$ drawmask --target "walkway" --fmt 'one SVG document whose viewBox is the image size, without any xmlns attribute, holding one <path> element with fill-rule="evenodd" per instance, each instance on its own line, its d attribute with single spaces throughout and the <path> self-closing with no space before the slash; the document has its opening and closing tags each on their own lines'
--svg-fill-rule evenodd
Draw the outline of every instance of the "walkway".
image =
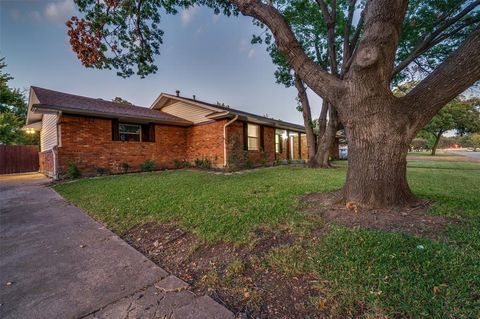
<svg viewBox="0 0 480 319">
<path fill-rule="evenodd" d="M 197 296 L 188 290 L 188 285 L 179 279 L 170 275 L 79 209 L 68 203 L 48 186 L 49 181 L 38 173 L 12 176 L 0 176 L 0 318 L 183 318 L 233 318 L 233 314 L 208 296 Z"/>
</svg>

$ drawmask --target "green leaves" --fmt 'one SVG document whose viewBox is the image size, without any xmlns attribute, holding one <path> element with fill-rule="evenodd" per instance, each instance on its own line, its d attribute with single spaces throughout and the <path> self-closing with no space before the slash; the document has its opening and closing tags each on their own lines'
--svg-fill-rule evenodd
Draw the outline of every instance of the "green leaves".
<svg viewBox="0 0 480 319">
<path fill-rule="evenodd" d="M 18 89 L 13 89 L 8 86 L 8 81 L 14 78 L 2 70 L 7 66 L 5 62 L 5 58 L 0 58 L 0 143 L 9 144 L 34 144 L 38 143 L 38 135 L 31 136 L 24 133 L 21 128 L 25 123 L 27 112 L 27 105 L 25 102 L 25 97 L 23 92 Z"/>
</svg>

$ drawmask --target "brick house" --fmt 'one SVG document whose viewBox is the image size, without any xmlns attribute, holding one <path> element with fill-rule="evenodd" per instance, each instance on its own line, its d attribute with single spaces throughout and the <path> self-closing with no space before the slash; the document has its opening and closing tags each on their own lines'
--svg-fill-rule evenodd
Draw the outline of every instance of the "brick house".
<svg viewBox="0 0 480 319">
<path fill-rule="evenodd" d="M 181 96 L 162 93 L 149 108 L 118 103 L 54 91 L 31 86 L 29 97 L 28 113 L 25 129 L 40 131 L 40 172 L 56 178 L 65 177 L 69 163 L 74 163 L 84 175 L 94 175 L 100 171 L 121 172 L 127 163 L 131 171 L 139 170 L 140 165 L 147 160 L 154 160 L 157 169 L 174 168 L 176 163 L 186 161 L 193 164 L 196 159 L 208 159 L 215 168 L 223 168 L 236 165 L 246 165 L 250 166 L 271 165 L 279 161 L 307 159 L 307 146 L 303 126 L 252 114 L 231 108 Z"/>
</svg>

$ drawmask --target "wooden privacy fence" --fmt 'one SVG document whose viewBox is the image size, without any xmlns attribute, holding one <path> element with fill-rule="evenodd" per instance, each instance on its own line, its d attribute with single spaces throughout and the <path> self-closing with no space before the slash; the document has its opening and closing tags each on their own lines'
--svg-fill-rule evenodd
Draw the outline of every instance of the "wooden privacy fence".
<svg viewBox="0 0 480 319">
<path fill-rule="evenodd" d="M 8 174 L 39 171 L 39 160 L 38 153 L 39 149 L 37 145 L 0 145 L 0 174 Z"/>
</svg>

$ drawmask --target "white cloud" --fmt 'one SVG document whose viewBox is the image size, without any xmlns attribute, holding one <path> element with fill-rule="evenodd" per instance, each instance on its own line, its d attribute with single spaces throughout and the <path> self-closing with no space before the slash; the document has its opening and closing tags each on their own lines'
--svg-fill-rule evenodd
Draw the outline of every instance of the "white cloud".
<svg viewBox="0 0 480 319">
<path fill-rule="evenodd" d="M 68 20 L 73 13 L 75 9 L 75 4 L 74 6 L 73 0 L 65 0 L 58 2 L 52 2 L 48 3 L 44 10 L 44 14 L 45 18 L 51 22 L 64 22 Z"/>
<path fill-rule="evenodd" d="M 255 49 L 251 48 L 248 52 L 248 58 L 253 58 L 255 55 Z"/>
<path fill-rule="evenodd" d="M 181 23 L 183 27 L 189 26 L 188 25 L 193 19 L 193 18 L 198 12 L 199 7 L 195 6 L 187 9 L 182 10 L 180 14 Z"/>
</svg>

